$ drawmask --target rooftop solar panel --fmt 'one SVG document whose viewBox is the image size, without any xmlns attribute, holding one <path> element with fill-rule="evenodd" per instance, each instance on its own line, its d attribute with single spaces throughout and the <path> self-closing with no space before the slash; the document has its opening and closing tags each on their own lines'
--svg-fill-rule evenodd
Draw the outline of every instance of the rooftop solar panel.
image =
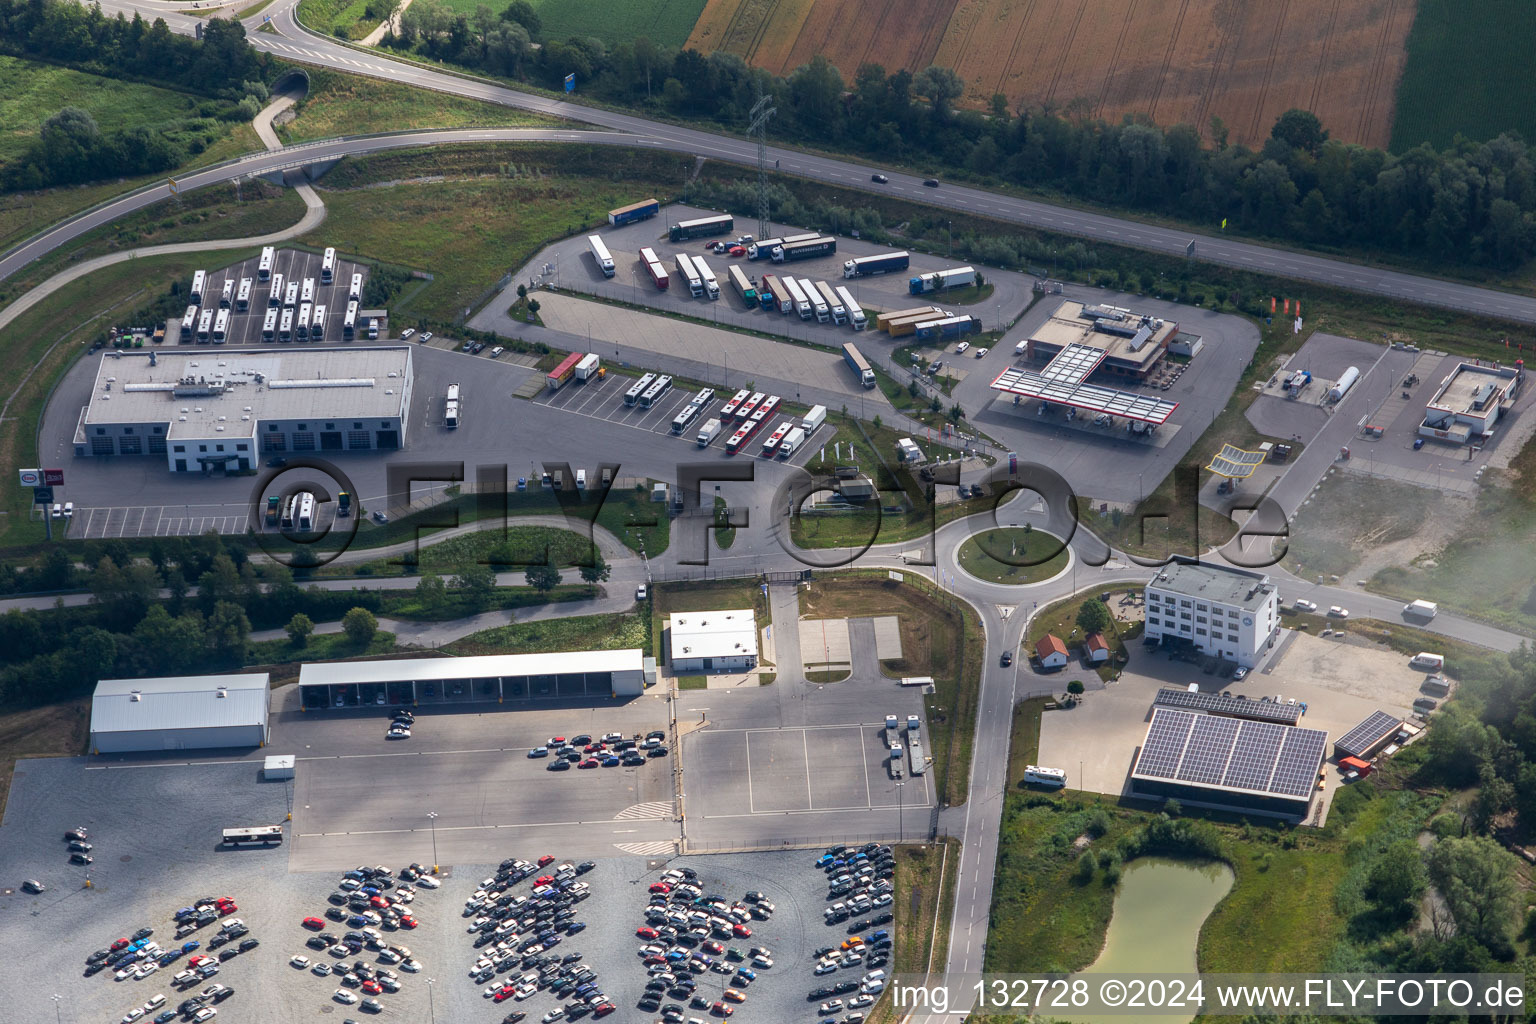
<svg viewBox="0 0 1536 1024">
<path fill-rule="evenodd" d="M 1273 723 L 1209 715 L 1155 706 L 1145 742 L 1132 774 L 1141 778 L 1171 780 L 1213 790 L 1241 790 L 1305 800 L 1311 795 L 1327 741 L 1326 731 L 1287 727 Z"/>
<path fill-rule="evenodd" d="M 1136 770 L 1141 774 L 1158 777 L 1171 778 L 1176 776 L 1179 764 L 1184 755 L 1184 750 L 1197 716 L 1183 712 L 1169 711 L 1159 711 L 1154 714 L 1154 718 L 1145 740 Z"/>
<path fill-rule="evenodd" d="M 1267 453 L 1242 449 L 1230 444 L 1224 444 L 1223 449 L 1213 457 L 1206 469 L 1218 475 L 1230 478 L 1244 479 L 1252 475 L 1258 465 L 1264 462 Z"/>
<path fill-rule="evenodd" d="M 1081 384 L 1103 362 L 1107 355 L 1106 350 L 1077 343 L 1070 343 L 1038 373 L 1042 378 L 1055 383 L 1067 385 Z"/>
<path fill-rule="evenodd" d="M 1401 719 L 1397 716 L 1381 711 L 1376 711 L 1350 730 L 1334 744 L 1339 756 L 1359 756 L 1367 752 L 1375 745 L 1401 725 Z"/>
<path fill-rule="evenodd" d="M 1238 719 L 1208 716 L 1200 716 L 1194 725 L 1184 759 L 1176 776 L 1181 780 L 1212 785 L 1219 784 L 1226 770 L 1241 723 Z"/>
<path fill-rule="evenodd" d="M 1155 695 L 1154 704 L 1158 706 L 1204 711 L 1208 713 L 1264 721 L 1271 721 L 1288 725 L 1295 725 L 1301 717 L 1301 709 L 1299 705 L 1227 697 L 1220 694 L 1169 688 L 1163 688 Z"/>
</svg>

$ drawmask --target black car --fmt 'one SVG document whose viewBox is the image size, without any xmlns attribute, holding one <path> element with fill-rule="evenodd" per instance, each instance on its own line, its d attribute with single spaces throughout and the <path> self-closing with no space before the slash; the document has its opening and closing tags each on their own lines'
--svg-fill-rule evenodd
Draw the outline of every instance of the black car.
<svg viewBox="0 0 1536 1024">
<path fill-rule="evenodd" d="M 259 944 L 259 939 L 252 937 L 241 942 L 238 948 L 240 952 L 245 952 L 258 946 Z"/>
<path fill-rule="evenodd" d="M 871 180 L 873 183 L 884 184 L 888 183 L 889 179 L 885 174 L 876 173 L 871 175 Z"/>
<path fill-rule="evenodd" d="M 189 1017 L 204 1006 L 204 1000 L 200 997 L 192 997 L 183 1001 L 177 1008 L 178 1012 Z"/>
<path fill-rule="evenodd" d="M 935 188 L 939 187 L 939 181 L 936 179 L 929 178 L 931 179 L 925 179 L 922 184 L 926 187 Z"/>
<path fill-rule="evenodd" d="M 93 863 L 93 859 L 89 854 L 77 853 L 70 854 L 70 863 L 80 865 L 88 865 Z"/>
<path fill-rule="evenodd" d="M 82 976 L 89 977 L 109 966 L 104 962 L 95 962 L 86 966 Z"/>
<path fill-rule="evenodd" d="M 287 459 L 280 457 L 272 457 L 267 460 L 267 466 L 271 468 L 281 468 L 287 466 Z"/>
<path fill-rule="evenodd" d="M 83 825 L 72 829 L 64 833 L 64 840 L 69 841 L 79 841 L 84 842 L 87 838 L 87 830 Z"/>
<path fill-rule="evenodd" d="M 239 955 L 241 951 L 236 947 L 229 947 L 220 952 L 218 957 L 221 963 L 227 961 Z"/>
<path fill-rule="evenodd" d="M 657 758 L 666 756 L 669 752 L 667 747 L 663 745 L 651 748 L 648 753 L 651 758 Z"/>
<path fill-rule="evenodd" d="M 153 936 L 153 929 L 149 927 L 144 927 L 133 933 L 132 937 L 135 941 Z"/>
<path fill-rule="evenodd" d="M 1006 667 L 1011 666 L 1013 658 L 1012 651 L 1004 651 L 1001 656 L 1001 666 Z"/>
</svg>

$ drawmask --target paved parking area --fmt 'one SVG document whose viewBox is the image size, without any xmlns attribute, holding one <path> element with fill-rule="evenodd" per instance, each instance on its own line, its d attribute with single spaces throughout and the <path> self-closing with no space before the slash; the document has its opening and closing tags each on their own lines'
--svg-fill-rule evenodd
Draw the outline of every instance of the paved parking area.
<svg viewBox="0 0 1536 1024">
<path fill-rule="evenodd" d="M 211 530 L 223 534 L 243 534 L 250 520 L 246 505 L 170 505 L 78 507 L 66 533 L 72 539 L 101 539 L 131 537 L 176 536 L 196 536 Z"/>
<path fill-rule="evenodd" d="M 338 258 L 332 284 L 321 284 L 322 255 L 294 249 L 279 248 L 276 252 L 271 282 L 258 280 L 258 256 L 207 273 L 202 309 L 218 310 L 225 280 L 233 280 L 236 296 L 242 279 L 251 279 L 252 285 L 249 308 L 242 312 L 232 305 L 229 329 L 225 343 L 226 347 L 262 345 L 265 314 L 268 308 L 284 308 L 288 283 L 298 283 L 301 287 L 306 279 L 313 281 L 312 307 L 326 306 L 325 322 L 319 339 L 312 337 L 298 340 L 335 343 L 344 341 L 343 327 L 353 273 L 362 273 L 364 288 L 370 271 L 366 265 Z M 195 337 L 180 338 L 180 322 L 169 322 L 166 336 L 179 344 L 199 344 Z M 272 298 L 280 274 L 283 293 Z M 366 337 L 360 326 L 359 336 Z"/>
</svg>

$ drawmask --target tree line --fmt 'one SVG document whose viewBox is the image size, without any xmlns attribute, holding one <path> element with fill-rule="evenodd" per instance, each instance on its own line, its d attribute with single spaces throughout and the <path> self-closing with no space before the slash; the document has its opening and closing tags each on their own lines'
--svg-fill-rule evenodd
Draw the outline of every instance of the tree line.
<svg viewBox="0 0 1536 1024">
<path fill-rule="evenodd" d="M 209 97 L 192 117 L 178 117 L 161 124 L 103 132 L 87 112 L 71 106 L 43 117 L 38 138 L 21 155 L 0 168 L 0 186 L 7 190 L 32 189 L 170 170 L 202 151 L 225 132 L 219 121 L 253 119 L 267 95 L 268 60 L 249 46 L 243 26 L 228 19 L 209 19 L 200 41 L 172 33 L 162 18 L 148 24 L 141 16 L 108 18 L 99 7 L 54 0 L 0 0 L 0 53 L 58 63 L 104 77 L 145 81 Z"/>
<path fill-rule="evenodd" d="M 851 82 L 820 56 L 785 77 L 750 67 L 734 54 L 668 48 L 642 38 L 609 47 L 596 38 L 544 39 L 538 14 L 523 0 L 496 12 L 486 4 L 465 15 L 440 0 L 417 0 L 402 15 L 400 31 L 384 41 L 396 49 L 559 91 L 571 73 L 582 95 L 741 131 L 759 92 L 771 95 L 778 111 L 769 128 L 774 136 L 857 153 L 864 159 L 901 161 L 989 182 L 1004 182 L 1088 201 L 1186 220 L 1218 231 L 1223 222 L 1246 233 L 1324 247 L 1389 251 L 1430 263 L 1511 269 L 1536 253 L 1536 170 L 1528 144 L 1512 133 L 1484 142 L 1462 139 L 1441 151 L 1426 143 L 1399 155 L 1333 139 L 1314 115 L 1297 109 L 1284 113 L 1258 148 L 1229 143 L 1226 126 L 1212 117 L 1207 145 L 1196 125 L 1161 126 L 1133 115 L 1116 124 L 1087 116 L 1080 104 L 1013 110 L 999 93 L 985 111 L 958 108 L 965 82 L 951 69 L 932 66 L 914 74 L 871 63 L 859 67 Z"/>
</svg>

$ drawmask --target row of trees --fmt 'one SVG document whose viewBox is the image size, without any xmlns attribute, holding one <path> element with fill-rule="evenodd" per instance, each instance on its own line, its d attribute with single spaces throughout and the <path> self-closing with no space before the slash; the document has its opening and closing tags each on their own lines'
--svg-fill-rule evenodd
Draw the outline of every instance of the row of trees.
<svg viewBox="0 0 1536 1024">
<path fill-rule="evenodd" d="M 201 41 L 173 34 L 162 19 L 147 24 L 137 13 L 132 19 L 105 17 L 100 8 L 55 0 L 0 0 L 0 53 L 54 61 L 107 77 L 147 80 L 209 97 L 192 116 L 177 117 L 159 124 L 103 132 L 86 110 L 70 106 L 43 118 L 38 138 L 17 158 L 0 167 L 0 189 L 26 190 L 170 170 L 180 165 L 226 132 L 220 120 L 251 120 L 266 97 L 267 61 L 249 46 L 241 24 L 220 18 L 207 21 Z"/>
<path fill-rule="evenodd" d="M 931 67 L 915 73 L 865 63 L 850 81 L 819 56 L 784 78 L 747 66 L 737 55 L 665 48 L 642 37 L 610 47 L 593 38 L 543 39 L 538 18 L 522 0 L 497 13 L 483 4 L 470 14 L 458 13 L 441 0 L 417 0 L 403 14 L 401 29 L 385 45 L 553 89 L 561 89 L 566 75 L 574 74 L 583 95 L 716 123 L 738 132 L 760 91 L 773 96 L 778 112 L 771 130 L 782 137 L 850 150 L 870 160 L 902 160 L 1127 208 L 1174 216 L 1215 228 L 1225 220 L 1251 233 L 1326 246 L 1390 250 L 1441 263 L 1513 267 L 1536 252 L 1536 164 L 1525 141 L 1511 134 L 1485 142 L 1462 140 L 1440 152 L 1427 143 L 1400 155 L 1332 140 L 1315 115 L 1295 109 L 1279 117 L 1269 138 L 1256 147 L 1229 144 L 1227 128 L 1215 117 L 1208 126 L 1160 126 L 1134 116 L 1115 124 L 1089 117 L 1081 105 L 1015 111 L 999 93 L 984 112 L 957 108 L 965 83 L 951 68 Z"/>
</svg>

